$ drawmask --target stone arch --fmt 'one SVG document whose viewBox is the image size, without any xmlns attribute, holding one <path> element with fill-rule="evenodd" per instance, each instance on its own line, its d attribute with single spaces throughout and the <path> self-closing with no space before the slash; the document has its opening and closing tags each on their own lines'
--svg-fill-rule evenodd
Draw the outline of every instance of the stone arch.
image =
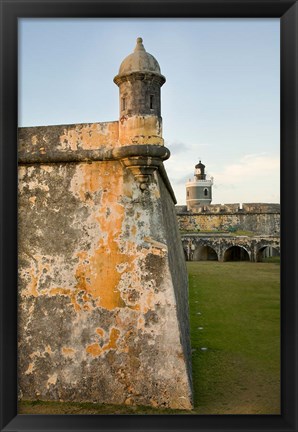
<svg viewBox="0 0 298 432">
<path fill-rule="evenodd" d="M 223 261 L 250 261 L 250 257 L 249 253 L 246 249 L 246 248 L 242 246 L 234 245 L 235 246 L 231 246 L 225 250 L 223 258 Z"/>
<path fill-rule="evenodd" d="M 193 261 L 193 258 L 194 252 L 196 248 L 196 244 L 192 241 L 184 241 L 186 240 L 182 241 L 183 246 L 184 254 L 186 261 Z"/>
<path fill-rule="evenodd" d="M 264 245 L 257 250 L 256 259 L 257 262 L 262 262 L 264 258 L 278 256 L 280 256 L 280 253 L 277 247 L 275 246 L 268 245 Z"/>
<path fill-rule="evenodd" d="M 193 254 L 193 261 L 210 261 L 208 260 L 214 261 L 218 261 L 218 255 L 215 249 L 212 247 L 208 245 L 198 245 L 195 250 Z"/>
</svg>

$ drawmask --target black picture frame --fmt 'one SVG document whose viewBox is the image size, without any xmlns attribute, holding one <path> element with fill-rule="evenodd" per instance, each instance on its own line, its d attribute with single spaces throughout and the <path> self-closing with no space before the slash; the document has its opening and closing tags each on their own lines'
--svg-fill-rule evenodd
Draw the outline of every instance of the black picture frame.
<svg viewBox="0 0 298 432">
<path fill-rule="evenodd" d="M 297 431 L 297 377 L 298 352 L 297 311 L 297 220 L 297 181 L 298 91 L 297 85 L 298 71 L 298 2 L 285 0 L 222 0 L 156 1 L 82 0 L 58 1 L 0 0 L 1 12 L 1 63 L 2 67 L 1 82 L 1 147 L 0 164 L 1 168 L 0 195 L 1 226 L 0 233 L 1 240 L 0 263 L 1 287 L 1 388 L 0 403 L 1 431 L 87 431 L 91 430 L 106 431 L 121 431 L 125 430 L 150 431 L 180 430 L 185 431 Z M 83 415 L 17 415 L 17 213 L 17 67 L 18 63 L 17 30 L 18 18 L 25 17 L 153 17 L 264 18 L 279 17 L 281 24 L 281 239 L 282 243 L 281 266 L 281 415 L 183 415 L 165 416 L 115 415 L 111 416 Z"/>
</svg>

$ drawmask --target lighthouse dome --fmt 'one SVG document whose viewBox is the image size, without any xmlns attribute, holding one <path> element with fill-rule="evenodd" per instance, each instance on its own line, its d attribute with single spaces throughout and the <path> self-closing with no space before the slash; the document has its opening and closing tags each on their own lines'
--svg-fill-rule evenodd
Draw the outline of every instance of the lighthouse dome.
<svg viewBox="0 0 298 432">
<path fill-rule="evenodd" d="M 205 165 L 201 163 L 201 159 L 197 165 L 195 165 L 196 170 L 197 169 L 200 169 L 205 168 Z"/>
</svg>

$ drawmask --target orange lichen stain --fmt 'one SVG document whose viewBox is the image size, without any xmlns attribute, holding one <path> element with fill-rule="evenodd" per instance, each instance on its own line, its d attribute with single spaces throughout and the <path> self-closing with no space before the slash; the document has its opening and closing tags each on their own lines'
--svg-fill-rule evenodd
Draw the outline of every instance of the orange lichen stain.
<svg viewBox="0 0 298 432">
<path fill-rule="evenodd" d="M 102 347 L 103 351 L 105 351 L 111 349 L 116 349 L 117 347 L 116 343 L 119 338 L 120 334 L 120 332 L 118 329 L 114 328 L 112 328 L 110 332 L 109 341 L 109 342 Z"/>
<path fill-rule="evenodd" d="M 102 355 L 105 351 L 112 349 L 117 349 L 117 342 L 119 338 L 120 334 L 119 330 L 113 327 L 110 332 L 108 341 L 102 348 L 98 343 L 94 343 L 92 344 L 87 346 L 86 351 L 89 354 L 95 357 Z M 96 329 L 99 330 L 103 330 L 101 329 Z"/>
<path fill-rule="evenodd" d="M 37 196 L 34 196 L 29 198 L 29 202 L 33 204 L 34 205 L 35 205 L 36 197 Z"/>
<path fill-rule="evenodd" d="M 126 117 L 122 119 L 120 128 L 119 129 L 119 141 L 120 145 L 135 144 L 154 144 L 163 145 L 164 141 L 161 135 L 161 126 L 158 120 L 155 116 L 133 116 L 131 117 Z"/>
<path fill-rule="evenodd" d="M 41 357 L 41 355 L 40 351 L 36 351 L 30 354 L 29 355 L 29 356 L 32 360 L 34 357 Z"/>
<path fill-rule="evenodd" d="M 109 143 L 111 144 L 116 142 L 118 138 L 118 125 L 115 121 L 110 123 L 92 124 L 87 128 L 83 128 L 81 132 L 80 138 L 82 141 L 82 147 L 85 149 L 97 149 L 98 147 L 105 146 Z"/>
<path fill-rule="evenodd" d="M 31 268 L 30 270 L 29 268 L 29 272 L 31 279 L 30 283 L 27 285 L 27 289 L 25 293 L 26 296 L 31 296 L 38 297 L 37 285 L 38 283 L 38 277 L 35 273 L 34 269 Z"/>
<path fill-rule="evenodd" d="M 48 165 L 40 165 L 40 169 L 41 169 L 49 173 L 51 173 L 53 171 L 53 167 Z"/>
<path fill-rule="evenodd" d="M 84 302 L 86 302 L 90 301 L 90 295 L 89 295 L 86 293 L 85 293 L 82 298 Z"/>
<path fill-rule="evenodd" d="M 37 135 L 33 135 L 31 138 L 31 142 L 34 146 L 35 145 L 39 142 L 38 141 Z"/>
<path fill-rule="evenodd" d="M 61 295 L 68 297 L 69 297 L 74 308 L 77 312 L 81 310 L 81 306 L 77 303 L 76 299 L 77 293 L 78 295 L 78 290 L 75 289 L 75 290 L 67 288 L 59 287 L 55 287 L 57 288 L 52 288 L 49 292 L 49 294 L 50 296 Z"/>
<path fill-rule="evenodd" d="M 158 402 L 154 401 L 156 400 L 151 399 L 150 402 L 153 407 L 157 407 L 158 406 Z"/>
<path fill-rule="evenodd" d="M 126 332 L 123 337 L 122 340 L 121 346 L 119 347 L 119 351 L 121 352 L 128 353 L 129 351 L 129 339 L 134 332 L 131 330 L 130 330 Z"/>
<path fill-rule="evenodd" d="M 78 139 L 79 137 L 75 127 L 71 129 L 64 129 L 64 132 L 61 136 L 60 134 L 59 140 L 60 144 L 63 149 L 69 148 L 74 151 L 77 150 L 78 144 Z"/>
<path fill-rule="evenodd" d="M 83 202 L 93 206 L 94 202 L 92 198 L 92 194 L 100 189 L 100 185 L 101 181 L 99 173 L 99 168 L 97 163 L 87 164 L 88 163 L 83 163 L 77 166 L 76 172 L 71 182 L 71 191 Z"/>
<path fill-rule="evenodd" d="M 32 363 L 30 363 L 27 370 L 25 371 L 25 375 L 32 374 L 34 369 L 34 364 Z"/>
<path fill-rule="evenodd" d="M 160 193 L 159 189 L 155 188 L 153 192 L 153 193 L 155 197 L 156 198 L 160 198 Z"/>
<path fill-rule="evenodd" d="M 77 253 L 76 256 L 82 260 L 86 259 L 88 258 L 88 254 L 87 251 L 81 251 Z"/>
<path fill-rule="evenodd" d="M 58 287 L 56 288 L 52 288 L 49 292 L 50 296 L 58 295 L 62 295 L 69 296 L 71 292 L 71 290 L 66 288 Z"/>
<path fill-rule="evenodd" d="M 96 333 L 102 337 L 104 336 L 105 332 L 102 328 L 96 328 Z"/>
<path fill-rule="evenodd" d="M 94 357 L 101 355 L 102 351 L 102 349 L 98 343 L 95 343 L 88 346 L 87 345 L 86 352 Z"/>
<path fill-rule="evenodd" d="M 73 357 L 76 351 L 75 349 L 67 347 L 63 347 L 62 350 L 62 355 L 65 357 Z"/>
<path fill-rule="evenodd" d="M 65 129 L 63 134 L 59 137 L 60 144 L 64 148 L 71 148 L 72 150 L 76 150 L 79 144 L 81 148 L 86 149 L 97 149 L 108 144 L 115 144 L 118 139 L 118 135 L 119 131 L 118 122 L 108 122 L 106 123 L 98 123 L 83 125 L 78 125 L 71 129 Z"/>
<path fill-rule="evenodd" d="M 134 224 L 131 230 L 131 233 L 134 237 L 136 235 L 137 231 L 137 229 L 135 225 Z"/>
<path fill-rule="evenodd" d="M 45 352 L 49 354 L 53 354 L 53 352 L 50 346 L 48 344 L 45 348 Z"/>
<path fill-rule="evenodd" d="M 123 186 L 123 193 L 126 197 L 131 198 L 133 197 L 133 183 L 129 181 L 124 181 Z"/>
<path fill-rule="evenodd" d="M 35 296 L 33 297 L 38 297 L 43 292 L 39 292 L 38 289 L 39 279 L 42 274 L 44 270 L 49 270 L 49 265 L 47 264 L 43 264 L 42 261 L 42 256 L 40 255 L 30 255 L 31 259 L 32 257 L 34 261 L 32 264 L 31 268 L 27 269 L 23 271 L 23 275 L 29 275 L 31 279 L 27 284 L 26 289 L 22 294 L 24 297 Z"/>
<path fill-rule="evenodd" d="M 134 257 L 127 254 L 120 250 L 119 239 L 122 234 L 122 227 L 125 214 L 125 207 L 116 200 L 123 194 L 123 175 L 121 163 L 115 162 L 114 164 L 102 162 L 88 164 L 81 164 L 77 169 L 75 179 L 72 183 L 72 192 L 83 201 L 87 203 L 86 198 L 86 194 L 91 195 L 99 190 L 102 192 L 100 208 L 94 218 L 99 225 L 98 232 L 106 234 L 99 238 L 97 246 L 87 255 L 85 251 L 81 251 L 76 255 L 79 259 L 75 272 L 75 276 L 77 281 L 76 290 L 85 291 L 97 300 L 97 306 L 110 310 L 120 307 L 124 307 L 125 304 L 117 287 L 121 279 L 121 274 L 117 270 L 117 266 L 125 264 L 127 271 L 133 271 L 134 266 L 133 261 Z M 106 208 L 110 208 L 111 212 L 107 219 Z M 106 175 L 98 175 L 103 171 Z"/>
<path fill-rule="evenodd" d="M 143 328 L 145 324 L 145 321 L 143 316 L 141 316 L 138 318 L 137 327 L 139 328 Z"/>
<path fill-rule="evenodd" d="M 57 377 L 57 373 L 55 373 L 51 376 L 50 376 L 47 382 L 47 386 L 48 388 L 50 384 L 55 385 L 57 381 L 58 375 Z"/>
<path fill-rule="evenodd" d="M 116 269 L 116 265 L 127 258 L 119 253 L 117 244 L 111 244 L 111 253 L 106 253 L 102 247 L 95 250 L 93 255 L 89 257 L 89 264 L 80 263 L 76 269 L 77 289 L 82 290 L 86 290 L 93 298 L 98 300 L 97 305 L 109 310 L 119 307 L 126 306 L 121 298 L 121 294 L 117 288 L 121 276 Z"/>
<path fill-rule="evenodd" d="M 136 305 L 129 305 L 128 307 L 133 310 L 138 311 L 142 310 L 141 309 L 140 305 L 138 304 L 134 304 Z"/>
<path fill-rule="evenodd" d="M 148 309 L 149 311 L 149 309 L 153 309 L 154 307 L 154 303 L 155 297 L 153 292 L 151 291 L 147 294 L 146 299 L 146 301 Z"/>
<path fill-rule="evenodd" d="M 86 269 L 84 265 L 80 264 L 77 268 L 76 270 L 75 277 L 77 281 L 77 282 L 76 286 L 77 290 L 82 290 L 87 291 L 87 286 L 91 284 L 86 280 L 89 279 L 91 275 L 90 274 L 90 269 L 87 267 Z"/>
</svg>

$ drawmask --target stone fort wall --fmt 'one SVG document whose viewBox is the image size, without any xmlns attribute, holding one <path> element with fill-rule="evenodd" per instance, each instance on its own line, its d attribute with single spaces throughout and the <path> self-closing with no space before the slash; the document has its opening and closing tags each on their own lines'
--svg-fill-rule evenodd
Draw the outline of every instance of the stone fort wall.
<svg viewBox="0 0 298 432">
<path fill-rule="evenodd" d="M 181 232 L 229 232 L 242 231 L 259 235 L 279 236 L 280 232 L 280 204 L 254 203 L 246 203 L 241 206 L 238 204 L 211 205 L 199 207 L 196 213 L 192 212 L 188 212 L 186 206 L 176 206 L 176 210 L 179 228 Z"/>
<path fill-rule="evenodd" d="M 19 381 L 19 396 L 24 399 L 60 400 L 123 404 L 136 404 L 188 409 L 192 408 L 190 349 L 189 341 L 187 272 L 176 220 L 173 194 L 162 163 L 168 152 L 163 146 L 121 146 L 118 142 L 118 122 L 103 123 L 23 128 L 19 130 Z M 145 184 L 138 181 L 146 176 L 150 180 Z"/>
</svg>

